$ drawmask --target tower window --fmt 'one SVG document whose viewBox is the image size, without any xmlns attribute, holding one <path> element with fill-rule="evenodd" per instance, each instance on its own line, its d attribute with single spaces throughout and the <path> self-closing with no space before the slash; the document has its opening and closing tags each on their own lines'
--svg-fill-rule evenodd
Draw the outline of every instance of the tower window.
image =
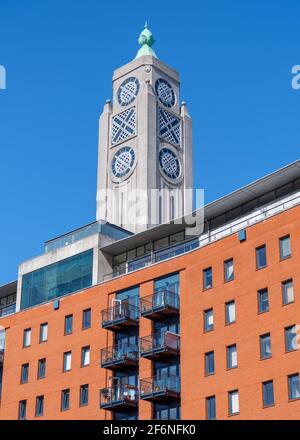
<svg viewBox="0 0 300 440">
<path fill-rule="evenodd" d="M 286 236 L 282 238 L 281 237 L 279 241 L 280 243 L 280 259 L 283 260 L 290 257 L 291 255 L 291 249 L 290 236 Z"/>
<path fill-rule="evenodd" d="M 65 325 L 64 334 L 67 335 L 71 334 L 73 330 L 73 316 L 72 314 L 65 317 Z"/>
<path fill-rule="evenodd" d="M 64 353 L 63 366 L 63 371 L 66 372 L 71 370 L 72 356 L 72 352 L 70 351 L 71 352 L 66 352 Z"/>
<path fill-rule="evenodd" d="M 294 302 L 294 294 L 293 281 L 292 279 L 282 283 L 283 302 L 284 305 L 286 305 Z"/>
<path fill-rule="evenodd" d="M 88 405 L 89 393 L 89 387 L 86 383 L 86 385 L 81 385 L 80 388 L 80 406 L 83 406 Z"/>
<path fill-rule="evenodd" d="M 286 351 L 288 352 L 292 351 L 297 350 L 298 346 L 297 339 L 297 329 L 296 325 L 294 325 L 285 328 L 285 339 Z"/>
<path fill-rule="evenodd" d="M 234 345 L 228 346 L 227 349 L 227 368 L 230 369 L 236 368 L 238 366 L 237 353 L 237 348 L 235 343 Z"/>
<path fill-rule="evenodd" d="M 206 290 L 211 289 L 213 284 L 212 275 L 212 269 L 211 267 L 204 270 L 203 271 L 203 286 L 204 290 Z"/>
<path fill-rule="evenodd" d="M 226 325 L 230 325 L 235 323 L 236 321 L 236 308 L 235 301 L 231 301 L 225 304 L 225 317 Z"/>
<path fill-rule="evenodd" d="M 83 329 L 87 329 L 91 327 L 91 309 L 87 309 L 83 311 L 83 322 L 82 327 Z"/>
<path fill-rule="evenodd" d="M 224 272 L 225 282 L 229 282 L 234 280 L 234 266 L 233 259 L 230 259 L 224 262 Z"/>
<path fill-rule="evenodd" d="M 289 396 L 289 400 L 295 400 L 300 399 L 300 389 L 299 374 L 294 374 L 289 376 L 288 375 L 288 380 Z"/>
<path fill-rule="evenodd" d="M 204 311 L 204 330 L 205 332 L 209 332 L 214 330 L 214 320 L 213 309 L 209 309 L 209 310 Z"/>
<path fill-rule="evenodd" d="M 23 384 L 28 382 L 29 370 L 29 364 L 27 363 L 25 364 L 23 364 L 21 368 L 21 384 Z"/>
<path fill-rule="evenodd" d="M 62 391 L 61 396 L 61 411 L 64 411 L 69 409 L 70 407 L 70 389 L 66 389 Z"/>
<path fill-rule="evenodd" d="M 264 407 L 268 407 L 274 405 L 274 388 L 273 381 L 271 380 L 263 383 L 263 405 Z"/>
<path fill-rule="evenodd" d="M 266 252 L 266 246 L 264 245 L 257 248 L 256 249 L 256 265 L 257 269 L 261 269 L 266 267 L 267 263 Z"/>
<path fill-rule="evenodd" d="M 44 412 L 44 396 L 38 396 L 36 399 L 36 409 L 35 413 L 36 417 L 38 417 L 43 416 Z"/>
<path fill-rule="evenodd" d="M 211 375 L 215 373 L 215 366 L 214 355 L 214 351 L 205 354 L 205 374 L 207 375 Z"/>
<path fill-rule="evenodd" d="M 207 420 L 215 420 L 216 418 L 216 400 L 215 396 L 211 396 L 207 398 L 206 399 L 206 416 Z"/>
<path fill-rule="evenodd" d="M 25 348 L 30 346 L 31 344 L 31 329 L 29 328 L 30 329 L 25 329 L 23 335 L 23 347 Z"/>
<path fill-rule="evenodd" d="M 229 392 L 229 413 L 230 415 L 234 415 L 239 414 L 239 395 L 238 390 L 234 390 Z"/>
<path fill-rule="evenodd" d="M 45 378 L 46 374 L 46 359 L 44 358 L 45 359 L 40 359 L 38 362 L 38 371 L 37 378 L 40 379 L 41 379 Z"/>
<path fill-rule="evenodd" d="M 23 400 L 19 402 L 19 412 L 18 419 L 21 420 L 25 420 L 26 418 L 27 401 L 25 400 Z"/>
<path fill-rule="evenodd" d="M 84 367 L 88 366 L 90 363 L 90 347 L 88 346 L 82 348 L 81 361 L 81 366 Z"/>
<path fill-rule="evenodd" d="M 269 332 L 268 334 L 262 335 L 260 337 L 260 356 L 262 360 L 265 359 L 272 357 L 271 338 L 271 336 Z"/>
<path fill-rule="evenodd" d="M 269 300 L 268 289 L 266 288 L 259 291 L 258 292 L 258 299 L 259 313 L 265 313 L 269 311 Z"/>
<path fill-rule="evenodd" d="M 40 343 L 46 342 L 48 338 L 48 324 L 46 323 L 40 325 Z"/>
</svg>

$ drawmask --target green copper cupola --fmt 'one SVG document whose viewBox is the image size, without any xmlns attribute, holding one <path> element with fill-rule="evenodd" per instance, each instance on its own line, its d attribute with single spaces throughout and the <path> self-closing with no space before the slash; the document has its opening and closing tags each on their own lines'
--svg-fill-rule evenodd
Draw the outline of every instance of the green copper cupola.
<svg viewBox="0 0 300 440">
<path fill-rule="evenodd" d="M 155 52 L 152 48 L 152 47 L 155 42 L 152 32 L 148 29 L 148 25 L 146 21 L 144 29 L 141 33 L 139 37 L 138 41 L 141 47 L 138 52 L 136 58 L 136 59 L 142 56 L 149 55 L 153 56 L 153 57 L 157 58 L 157 56 Z"/>
</svg>

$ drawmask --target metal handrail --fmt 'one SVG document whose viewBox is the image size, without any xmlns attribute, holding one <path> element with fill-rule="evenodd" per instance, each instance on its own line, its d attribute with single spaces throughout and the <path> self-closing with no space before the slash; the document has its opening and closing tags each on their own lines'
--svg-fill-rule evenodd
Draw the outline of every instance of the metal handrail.
<svg viewBox="0 0 300 440">
<path fill-rule="evenodd" d="M 169 306 L 174 308 L 179 309 L 179 293 L 169 291 L 167 290 L 160 290 L 156 291 L 151 295 L 145 296 L 147 297 L 140 298 L 140 305 L 141 313 L 143 313 L 163 307 Z"/>
<path fill-rule="evenodd" d="M 179 376 L 173 375 L 164 375 L 160 377 L 157 376 L 140 380 L 140 392 L 141 396 L 151 394 L 170 391 L 172 392 L 179 393 L 180 391 L 180 380 Z"/>
<path fill-rule="evenodd" d="M 102 310 L 102 326 L 106 323 L 113 322 L 120 320 L 128 319 L 129 320 L 137 320 L 139 315 L 139 309 L 138 307 L 123 301 L 114 306 L 104 310 Z"/>
<path fill-rule="evenodd" d="M 137 403 L 138 399 L 138 387 L 132 385 L 126 384 L 124 385 L 119 385 L 111 387 L 104 388 L 100 390 L 100 406 L 106 406 L 112 404 L 112 405 L 118 402 L 124 402 Z"/>
<path fill-rule="evenodd" d="M 139 349 L 138 345 L 130 344 L 126 342 L 119 345 L 114 346 L 101 349 L 101 365 L 108 363 L 120 362 L 120 361 L 128 359 L 133 361 L 138 360 Z"/>
<path fill-rule="evenodd" d="M 150 352 L 161 349 L 167 349 L 172 350 L 179 353 L 180 349 L 180 335 L 167 331 L 163 332 L 159 332 L 152 335 L 140 338 L 140 353 L 145 353 Z"/>
</svg>

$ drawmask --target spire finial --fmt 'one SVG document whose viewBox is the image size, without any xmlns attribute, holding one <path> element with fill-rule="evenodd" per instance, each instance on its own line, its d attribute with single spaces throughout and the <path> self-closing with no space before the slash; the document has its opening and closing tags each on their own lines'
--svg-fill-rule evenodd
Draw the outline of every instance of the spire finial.
<svg viewBox="0 0 300 440">
<path fill-rule="evenodd" d="M 148 27 L 148 23 L 146 19 L 144 28 L 139 37 L 138 41 L 141 47 L 138 52 L 136 58 L 138 58 L 142 56 L 149 55 L 154 57 L 157 58 L 155 52 L 152 48 L 152 47 L 155 42 L 155 40 L 152 33 Z"/>
</svg>

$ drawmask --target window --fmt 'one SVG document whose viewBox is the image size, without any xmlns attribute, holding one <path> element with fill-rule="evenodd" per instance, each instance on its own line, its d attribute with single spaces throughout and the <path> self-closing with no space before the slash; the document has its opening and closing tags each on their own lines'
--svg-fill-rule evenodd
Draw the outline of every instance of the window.
<svg viewBox="0 0 300 440">
<path fill-rule="evenodd" d="M 211 396 L 211 397 L 206 398 L 206 416 L 207 420 L 215 420 L 216 418 L 216 400 L 215 396 Z"/>
<path fill-rule="evenodd" d="M 40 325 L 40 343 L 45 342 L 47 341 L 48 337 L 48 324 L 46 323 Z"/>
<path fill-rule="evenodd" d="M 63 364 L 63 371 L 66 372 L 71 370 L 72 355 L 71 350 L 70 352 L 66 352 L 64 353 Z"/>
<path fill-rule="evenodd" d="M 256 265 L 257 269 L 261 269 L 266 267 L 267 266 L 266 251 L 266 246 L 264 245 L 257 248 L 256 249 Z"/>
<path fill-rule="evenodd" d="M 228 282 L 234 280 L 234 266 L 233 259 L 230 259 L 224 262 L 224 272 L 225 282 Z"/>
<path fill-rule="evenodd" d="M 294 374 L 289 376 L 288 375 L 288 380 L 289 396 L 289 400 L 295 400 L 300 398 L 300 389 L 299 374 Z"/>
<path fill-rule="evenodd" d="M 23 400 L 19 402 L 19 412 L 18 419 L 21 420 L 25 420 L 26 418 L 26 413 L 27 401 L 25 400 Z"/>
<path fill-rule="evenodd" d="M 91 309 L 87 309 L 83 311 L 83 320 L 82 327 L 83 329 L 87 329 L 91 327 Z"/>
<path fill-rule="evenodd" d="M 234 390 L 229 392 L 229 414 L 231 415 L 235 415 L 239 413 L 239 395 L 238 390 Z"/>
<path fill-rule="evenodd" d="M 209 309 L 209 310 L 204 311 L 204 330 L 205 332 L 209 332 L 214 330 L 214 320 L 213 309 Z"/>
<path fill-rule="evenodd" d="M 82 348 L 81 357 L 81 366 L 84 367 L 89 365 L 90 363 L 90 347 L 88 346 Z"/>
<path fill-rule="evenodd" d="M 271 340 L 271 336 L 269 332 L 268 334 L 267 334 L 260 336 L 260 355 L 262 360 L 265 359 L 272 357 Z"/>
<path fill-rule="evenodd" d="M 72 314 L 65 317 L 65 323 L 64 334 L 67 335 L 71 334 L 73 330 L 73 316 Z"/>
<path fill-rule="evenodd" d="M 62 391 L 61 396 L 61 411 L 64 411 L 69 409 L 70 407 L 70 389 L 66 389 Z"/>
<path fill-rule="evenodd" d="M 283 260 L 290 257 L 291 255 L 291 251 L 290 236 L 285 236 L 287 237 L 280 238 L 279 243 L 280 241 L 280 259 Z"/>
<path fill-rule="evenodd" d="M 25 329 L 23 335 L 23 347 L 25 348 L 30 346 L 31 344 L 31 329 Z"/>
<path fill-rule="evenodd" d="M 212 269 L 211 267 L 204 270 L 203 271 L 203 286 L 204 290 L 207 290 L 212 288 Z"/>
<path fill-rule="evenodd" d="M 40 359 L 38 362 L 38 369 L 37 378 L 40 379 L 45 378 L 46 374 L 46 359 Z"/>
<path fill-rule="evenodd" d="M 44 396 L 38 396 L 36 399 L 36 409 L 35 413 L 36 417 L 44 416 L 43 415 L 44 411 Z"/>
<path fill-rule="evenodd" d="M 269 299 L 268 290 L 266 287 L 265 289 L 259 290 L 258 293 L 258 303 L 259 313 L 265 313 L 269 311 Z"/>
<path fill-rule="evenodd" d="M 237 348 L 235 343 L 234 345 L 228 346 L 227 349 L 227 368 L 230 369 L 236 368 L 238 366 L 237 353 Z"/>
<path fill-rule="evenodd" d="M 297 341 L 297 330 L 296 325 L 294 325 L 285 328 L 285 340 L 286 350 L 287 352 L 297 350 L 298 346 Z"/>
<path fill-rule="evenodd" d="M 88 405 L 89 390 L 89 386 L 87 385 L 81 385 L 80 388 L 80 406 Z"/>
<path fill-rule="evenodd" d="M 225 304 L 225 319 L 227 326 L 236 322 L 236 310 L 235 301 L 231 301 Z"/>
<path fill-rule="evenodd" d="M 274 390 L 273 381 L 271 380 L 266 382 L 265 382 L 261 385 L 263 385 L 263 405 L 264 407 L 268 407 L 274 405 Z"/>
<path fill-rule="evenodd" d="M 213 351 L 212 352 L 206 353 L 205 356 L 205 373 L 206 375 L 210 375 L 215 373 L 214 353 Z"/>
<path fill-rule="evenodd" d="M 291 279 L 292 280 L 288 280 L 282 283 L 283 302 L 284 305 L 286 305 L 294 302 L 294 295 L 293 280 Z"/>
<path fill-rule="evenodd" d="M 27 363 L 25 364 L 23 364 L 21 368 L 21 384 L 23 384 L 28 382 L 29 370 L 29 364 Z"/>
</svg>

